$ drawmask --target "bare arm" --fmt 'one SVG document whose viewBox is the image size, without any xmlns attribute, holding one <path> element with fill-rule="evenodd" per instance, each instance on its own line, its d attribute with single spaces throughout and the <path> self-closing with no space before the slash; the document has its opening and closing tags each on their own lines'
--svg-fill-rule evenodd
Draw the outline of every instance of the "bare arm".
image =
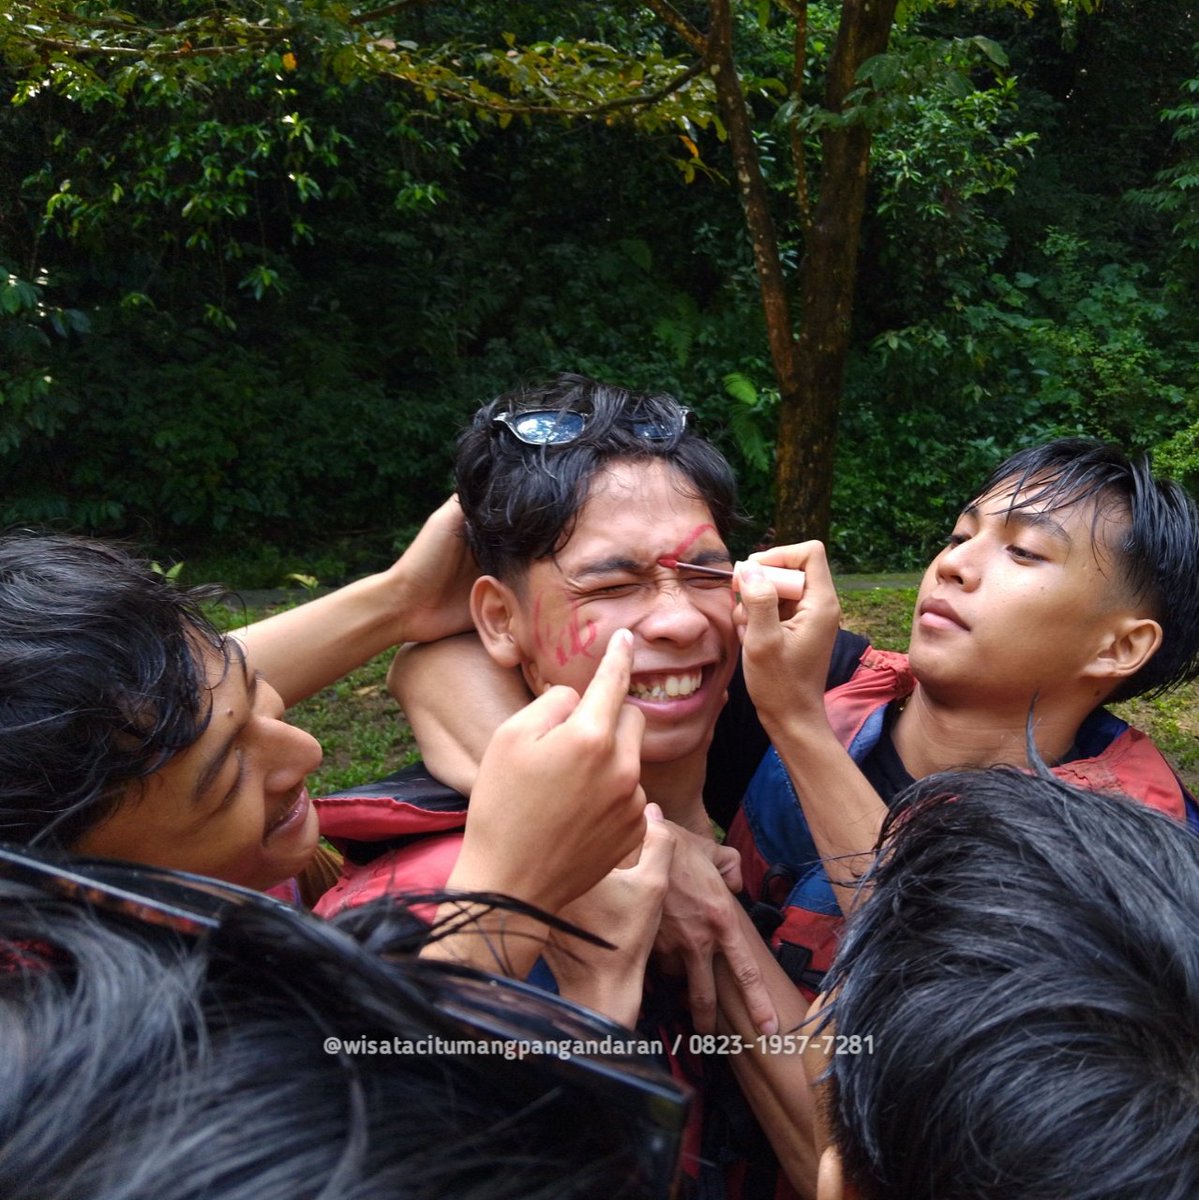
<svg viewBox="0 0 1199 1200">
<path fill-rule="evenodd" d="M 496 729 L 508 718 L 530 703 L 531 695 L 519 670 L 503 668 L 493 661 L 477 635 L 472 632 L 426 644 L 414 644 L 402 647 L 393 660 L 388 676 L 388 689 L 402 709 L 412 729 L 426 766 L 436 778 L 466 795 L 472 793 L 481 760 Z"/>
<path fill-rule="evenodd" d="M 748 956 L 753 960 L 780 1015 L 780 1032 L 774 1036 L 761 1037 L 745 1005 L 743 992 L 726 961 L 716 963 L 716 983 L 719 1000 L 718 1028 L 721 1033 L 738 1035 L 742 1052 L 730 1057 L 734 1073 L 795 1190 L 806 1200 L 815 1197 L 819 1154 L 816 1123 L 816 1101 L 802 1061 L 808 1002 L 782 970 L 745 913 L 737 906 L 737 924 Z"/>
<path fill-rule="evenodd" d="M 737 582 L 744 621 L 742 644 L 746 683 L 761 719 L 794 784 L 815 843 L 845 912 L 853 906 L 856 881 L 870 863 L 886 813 L 885 804 L 836 738 L 824 709 L 823 689 L 841 612 L 823 546 L 817 541 L 765 551 L 740 568 Z M 806 587 L 799 602 L 780 602 L 773 586 L 751 567 L 755 559 L 806 571 Z"/>
<path fill-rule="evenodd" d="M 478 570 L 461 535 L 462 517 L 456 498 L 452 498 L 433 513 L 401 558 L 386 571 L 357 581 L 323 597 L 251 625 L 236 633 L 251 655 L 252 661 L 290 706 L 321 689 L 390 647 L 405 641 L 428 640 L 470 629 L 469 590 Z"/>
</svg>

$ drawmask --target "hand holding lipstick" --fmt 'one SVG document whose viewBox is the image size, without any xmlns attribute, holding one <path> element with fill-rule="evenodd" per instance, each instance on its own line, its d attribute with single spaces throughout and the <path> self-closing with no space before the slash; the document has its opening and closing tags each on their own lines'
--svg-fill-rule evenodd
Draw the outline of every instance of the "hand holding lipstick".
<svg viewBox="0 0 1199 1200">
<path fill-rule="evenodd" d="M 761 570 L 763 576 L 771 582 L 781 599 L 799 600 L 803 593 L 805 579 L 804 572 L 800 570 L 754 563 L 755 567 Z M 730 569 L 683 562 L 671 557 L 664 557 L 658 560 L 659 564 L 667 568 L 704 576 L 729 579 L 736 591 L 735 576 L 740 563 Z"/>
<path fill-rule="evenodd" d="M 815 541 L 763 550 L 735 568 L 739 602 L 733 613 L 740 630 L 746 683 L 768 733 L 793 720 L 823 720 L 823 695 L 832 649 L 840 623 L 841 610 L 823 545 Z M 767 574 L 768 569 L 790 576 L 802 575 L 806 584 L 798 601 L 786 599 Z"/>
</svg>

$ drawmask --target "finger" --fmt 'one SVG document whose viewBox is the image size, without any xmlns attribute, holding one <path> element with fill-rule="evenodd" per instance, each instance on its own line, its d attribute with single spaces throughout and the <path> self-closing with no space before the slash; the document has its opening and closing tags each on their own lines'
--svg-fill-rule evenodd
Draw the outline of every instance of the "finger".
<svg viewBox="0 0 1199 1200">
<path fill-rule="evenodd" d="M 515 734 L 526 735 L 538 739 L 551 730 L 563 724 L 577 708 L 580 702 L 579 694 L 571 687 L 564 685 L 556 685 L 549 688 L 503 722 L 497 729 L 493 739 L 503 733 L 508 737 Z"/>
<path fill-rule="evenodd" d="M 821 593 L 826 589 L 836 592 L 825 545 L 818 540 L 801 543 L 750 554 L 749 559 L 766 565 L 783 566 L 804 571 L 805 577 L 805 589 L 815 586 Z"/>
<path fill-rule="evenodd" d="M 624 754 L 631 755 L 636 763 L 636 772 L 639 778 L 642 746 L 646 721 L 645 714 L 638 708 L 631 704 L 622 704 L 617 714 L 613 738 L 614 748 L 614 755 Z"/>
<path fill-rule="evenodd" d="M 633 657 L 633 635 L 628 629 L 618 629 L 612 635 L 597 669 L 583 695 L 576 714 L 578 721 L 593 720 L 606 727 L 614 726 L 628 697 Z"/>
<path fill-rule="evenodd" d="M 813 560 L 817 557 L 827 560 L 823 543 L 815 539 L 804 542 L 772 547 L 765 550 L 754 551 L 747 556 L 748 560 L 764 565 L 807 571 Z"/>
<path fill-rule="evenodd" d="M 658 806 L 652 803 L 646 805 L 646 827 L 638 867 L 648 882 L 660 886 L 665 891 L 675 850 L 675 839 Z"/>
<path fill-rule="evenodd" d="M 748 1014 L 755 1027 L 762 1033 L 767 1035 L 777 1032 L 779 1027 L 778 1017 L 759 968 L 739 931 L 735 931 L 721 942 L 721 952 L 742 996 Z"/>
<path fill-rule="evenodd" d="M 686 965 L 692 1023 L 697 1033 L 714 1033 L 716 1028 L 716 983 L 711 958 L 687 954 Z"/>
<path fill-rule="evenodd" d="M 729 846 L 720 846 L 713 855 L 712 860 L 729 890 L 736 895 L 743 889 L 743 882 L 740 853 L 734 848 Z"/>
<path fill-rule="evenodd" d="M 751 638 L 759 642 L 777 635 L 779 623 L 779 597 L 777 591 L 758 565 L 750 561 L 735 564 L 733 586 L 740 596 L 740 604 L 746 616 L 745 638 Z"/>
</svg>

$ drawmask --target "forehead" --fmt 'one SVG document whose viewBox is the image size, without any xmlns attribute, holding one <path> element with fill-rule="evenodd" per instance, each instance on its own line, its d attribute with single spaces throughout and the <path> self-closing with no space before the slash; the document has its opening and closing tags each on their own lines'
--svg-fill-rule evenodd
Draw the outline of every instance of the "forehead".
<svg viewBox="0 0 1199 1200">
<path fill-rule="evenodd" d="M 723 544 L 708 503 L 696 495 L 696 488 L 686 476 L 663 459 L 619 461 L 608 465 L 593 478 L 587 499 L 580 508 L 570 534 L 555 556 L 560 562 L 588 554 L 599 544 L 618 545 L 657 556 L 667 554 L 681 555 L 698 542 Z"/>
<path fill-rule="evenodd" d="M 1126 503 L 1118 494 L 1065 488 L 1057 477 L 1013 478 L 1000 481 L 991 489 L 974 500 L 968 508 L 989 516 L 998 516 L 1014 522 L 1042 522 L 1048 517 L 1077 543 L 1090 546 L 1095 554 L 1110 557 L 1118 547 L 1120 539 L 1131 518 Z"/>
</svg>

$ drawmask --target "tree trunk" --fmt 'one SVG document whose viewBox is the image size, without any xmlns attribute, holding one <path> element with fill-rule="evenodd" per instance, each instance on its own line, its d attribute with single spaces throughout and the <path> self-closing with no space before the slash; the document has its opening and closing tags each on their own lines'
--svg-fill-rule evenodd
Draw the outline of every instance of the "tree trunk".
<svg viewBox="0 0 1199 1200">
<path fill-rule="evenodd" d="M 742 206 L 753 252 L 772 363 L 780 388 L 793 389 L 796 377 L 796 350 L 789 299 L 766 187 L 753 136 L 753 124 L 735 64 L 732 36 L 732 16 L 730 0 L 710 0 L 710 26 L 705 45 L 705 57 L 716 88 L 722 118 L 726 127 Z"/>
<path fill-rule="evenodd" d="M 780 406 L 776 453 L 775 541 L 785 542 L 828 537 L 837 427 L 850 335 L 860 231 L 864 213 L 871 137 L 868 127 L 857 124 L 823 133 L 819 191 L 800 269 L 802 325 L 796 349 L 793 387 L 780 378 Z M 862 63 L 886 49 L 895 14 L 896 0 L 845 0 L 827 81 L 825 103 L 829 111 L 840 111 Z"/>
</svg>

